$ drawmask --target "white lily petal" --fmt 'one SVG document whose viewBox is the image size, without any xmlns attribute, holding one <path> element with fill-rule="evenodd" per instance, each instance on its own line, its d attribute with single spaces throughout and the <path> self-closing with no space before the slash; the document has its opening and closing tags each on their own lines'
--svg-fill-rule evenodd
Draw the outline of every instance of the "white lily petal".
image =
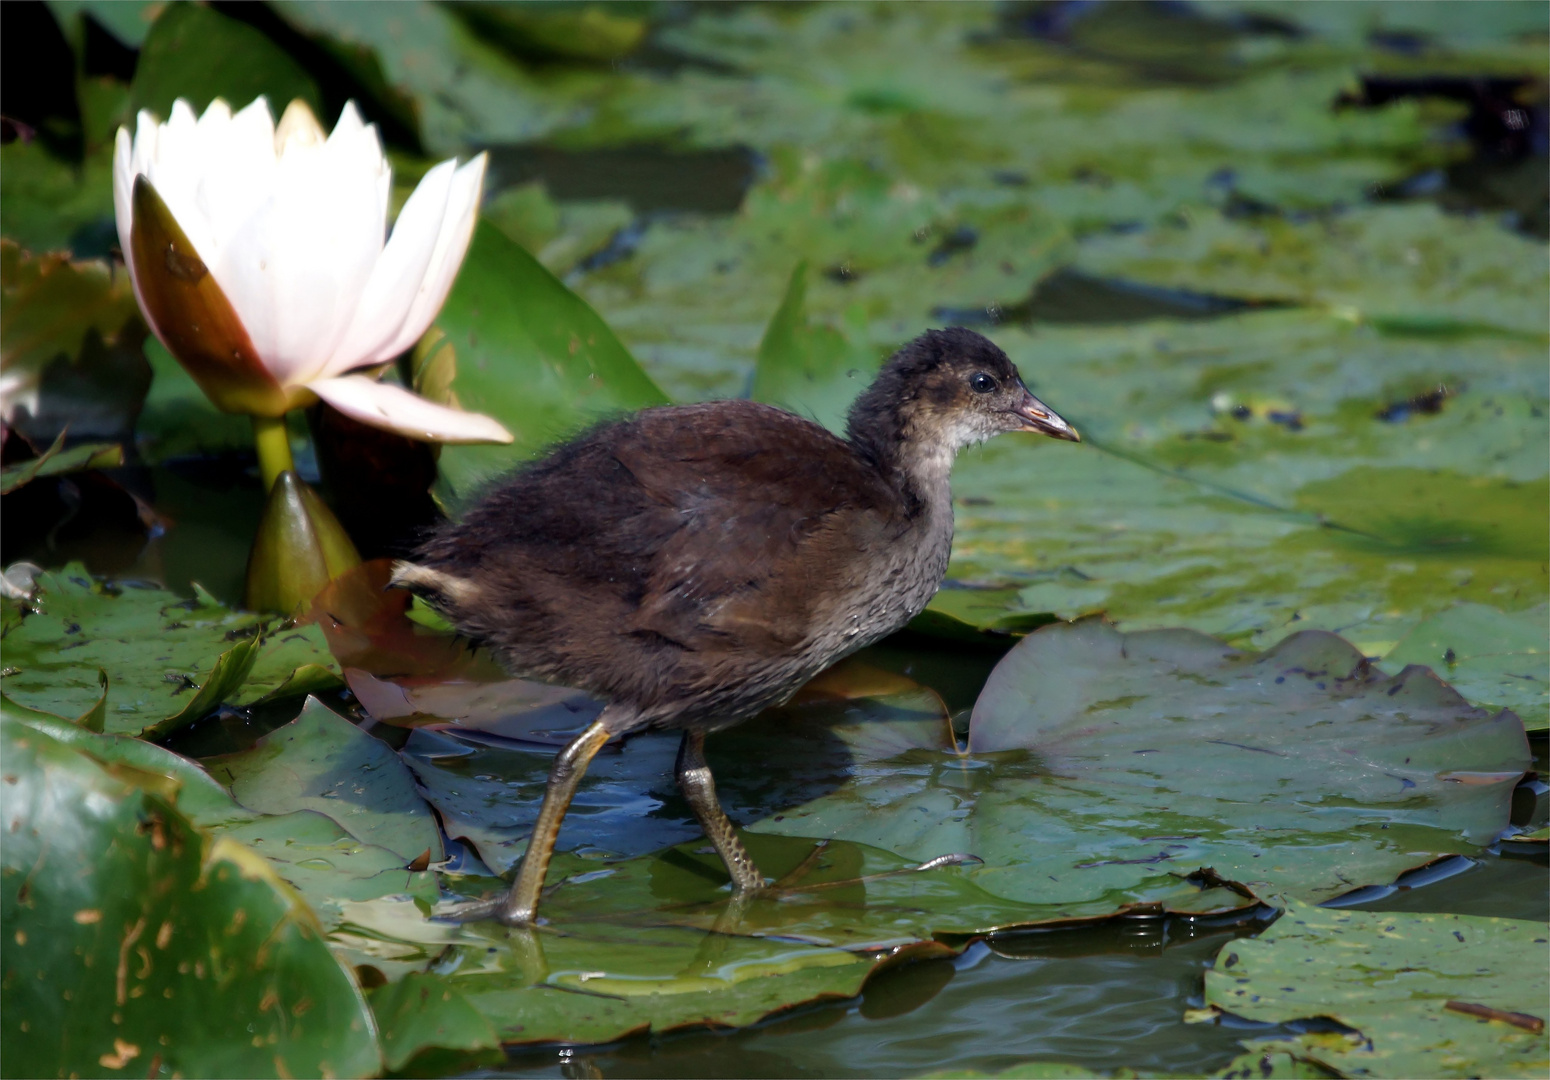
<svg viewBox="0 0 1550 1080">
<path fill-rule="evenodd" d="M 127 254 L 131 251 L 130 240 L 132 225 L 132 190 L 136 173 L 133 169 L 133 145 L 127 127 L 120 127 L 116 135 L 113 168 L 113 191 L 116 221 L 120 250 L 125 253 L 126 262 L 130 261 Z"/>
<path fill-rule="evenodd" d="M 364 375 L 314 380 L 307 385 L 318 397 L 343 413 L 363 423 L 420 440 L 447 443 L 511 443 L 514 437 L 501 424 L 487 416 L 438 405 L 395 385 L 375 381 Z"/>
<path fill-rule="evenodd" d="M 468 248 L 477 220 L 478 207 L 488 155 L 482 153 L 454 173 L 445 215 L 429 267 L 398 334 L 376 354 L 378 359 L 386 359 L 405 350 L 422 336 L 444 304 Z"/>
<path fill-rule="evenodd" d="M 371 198 L 361 198 L 362 189 L 370 190 L 370 181 L 355 170 L 343 168 L 326 146 L 300 146 L 292 143 L 277 166 L 269 201 L 243 226 L 212 270 L 247 329 L 268 369 L 282 385 L 299 385 L 317 377 L 348 329 L 381 248 L 381 222 Z"/>
<path fill-rule="evenodd" d="M 422 179 L 400 213 L 391 236 L 375 264 L 349 330 L 324 369 L 325 375 L 336 375 L 364 365 L 389 359 L 403 349 L 390 353 L 386 347 L 396 341 L 430 266 L 446 214 L 456 166 L 452 160 L 433 167 Z"/>
</svg>

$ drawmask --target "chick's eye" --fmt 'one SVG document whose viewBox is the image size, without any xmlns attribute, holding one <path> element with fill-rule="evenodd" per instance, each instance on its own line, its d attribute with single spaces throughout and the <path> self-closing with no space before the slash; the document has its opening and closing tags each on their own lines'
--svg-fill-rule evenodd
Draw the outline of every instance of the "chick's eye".
<svg viewBox="0 0 1550 1080">
<path fill-rule="evenodd" d="M 983 394 L 993 392 L 997 387 L 996 379 L 984 372 L 977 372 L 970 377 L 969 382 L 971 387 L 975 392 Z"/>
</svg>

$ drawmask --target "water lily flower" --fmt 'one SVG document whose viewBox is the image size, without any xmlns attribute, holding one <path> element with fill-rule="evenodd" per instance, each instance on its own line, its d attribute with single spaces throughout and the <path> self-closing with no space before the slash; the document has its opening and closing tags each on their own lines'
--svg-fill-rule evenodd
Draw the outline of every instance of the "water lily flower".
<svg viewBox="0 0 1550 1080">
<path fill-rule="evenodd" d="M 352 102 L 328 136 L 304 102 L 292 102 L 277 127 L 264 97 L 235 113 L 219 98 L 199 117 L 180 99 L 164 124 L 142 110 L 133 140 L 124 127 L 118 132 L 114 168 L 114 197 L 119 238 L 141 308 L 155 333 L 221 410 L 252 414 L 267 484 L 290 464 L 282 419 L 287 411 L 321 400 L 364 423 L 423 440 L 442 442 L 511 442 L 511 433 L 490 417 L 441 406 L 375 377 L 375 370 L 414 344 L 428 328 L 447 296 L 472 236 L 486 163 L 483 153 L 460 167 L 450 159 L 425 174 L 387 235 L 391 174 L 375 127 L 364 123 Z"/>
</svg>

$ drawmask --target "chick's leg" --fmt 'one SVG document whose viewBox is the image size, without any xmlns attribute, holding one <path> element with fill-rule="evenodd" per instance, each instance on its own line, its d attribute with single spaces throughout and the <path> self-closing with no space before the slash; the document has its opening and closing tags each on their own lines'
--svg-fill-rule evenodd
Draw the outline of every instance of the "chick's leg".
<svg viewBox="0 0 1550 1080">
<path fill-rule="evenodd" d="M 739 894 L 751 893 L 764 887 L 764 878 L 740 841 L 733 825 L 722 810 L 716 796 L 714 780 L 704 757 L 704 732 L 690 730 L 685 732 L 677 759 L 676 773 L 679 784 L 697 819 L 729 871 L 735 892 Z"/>
<path fill-rule="evenodd" d="M 541 891 L 562 821 L 589 763 L 614 732 L 609 711 L 605 713 L 563 749 L 556 758 L 551 768 L 543 801 L 516 878 L 508 892 L 500 898 L 461 905 L 445 915 L 460 922 L 491 918 L 511 926 L 532 924 L 535 919 Z"/>
</svg>

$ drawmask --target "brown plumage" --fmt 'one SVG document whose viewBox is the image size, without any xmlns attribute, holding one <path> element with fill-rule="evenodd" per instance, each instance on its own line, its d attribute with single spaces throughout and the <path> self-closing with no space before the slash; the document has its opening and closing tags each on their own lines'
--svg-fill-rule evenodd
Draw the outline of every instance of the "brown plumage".
<svg viewBox="0 0 1550 1080">
<path fill-rule="evenodd" d="M 845 440 L 793 414 L 744 400 L 661 407 L 596 427 L 494 485 L 460 523 L 447 524 L 396 572 L 395 582 L 424 596 L 462 632 L 486 644 L 512 672 L 586 689 L 609 702 L 600 718 L 559 756 L 518 880 L 506 897 L 462 913 L 530 923 L 558 825 L 588 759 L 612 735 L 650 727 L 687 729 L 677 771 L 688 799 L 742 892 L 763 884 L 719 806 L 702 752 L 703 736 L 786 700 L 808 679 L 836 660 L 900 628 L 923 609 L 945 574 L 953 532 L 948 474 L 957 449 L 1004 431 L 1029 429 L 1076 441 L 1075 431 L 1028 393 L 1010 360 L 990 341 L 966 329 L 927 332 L 889 359 L 851 411 Z"/>
</svg>

